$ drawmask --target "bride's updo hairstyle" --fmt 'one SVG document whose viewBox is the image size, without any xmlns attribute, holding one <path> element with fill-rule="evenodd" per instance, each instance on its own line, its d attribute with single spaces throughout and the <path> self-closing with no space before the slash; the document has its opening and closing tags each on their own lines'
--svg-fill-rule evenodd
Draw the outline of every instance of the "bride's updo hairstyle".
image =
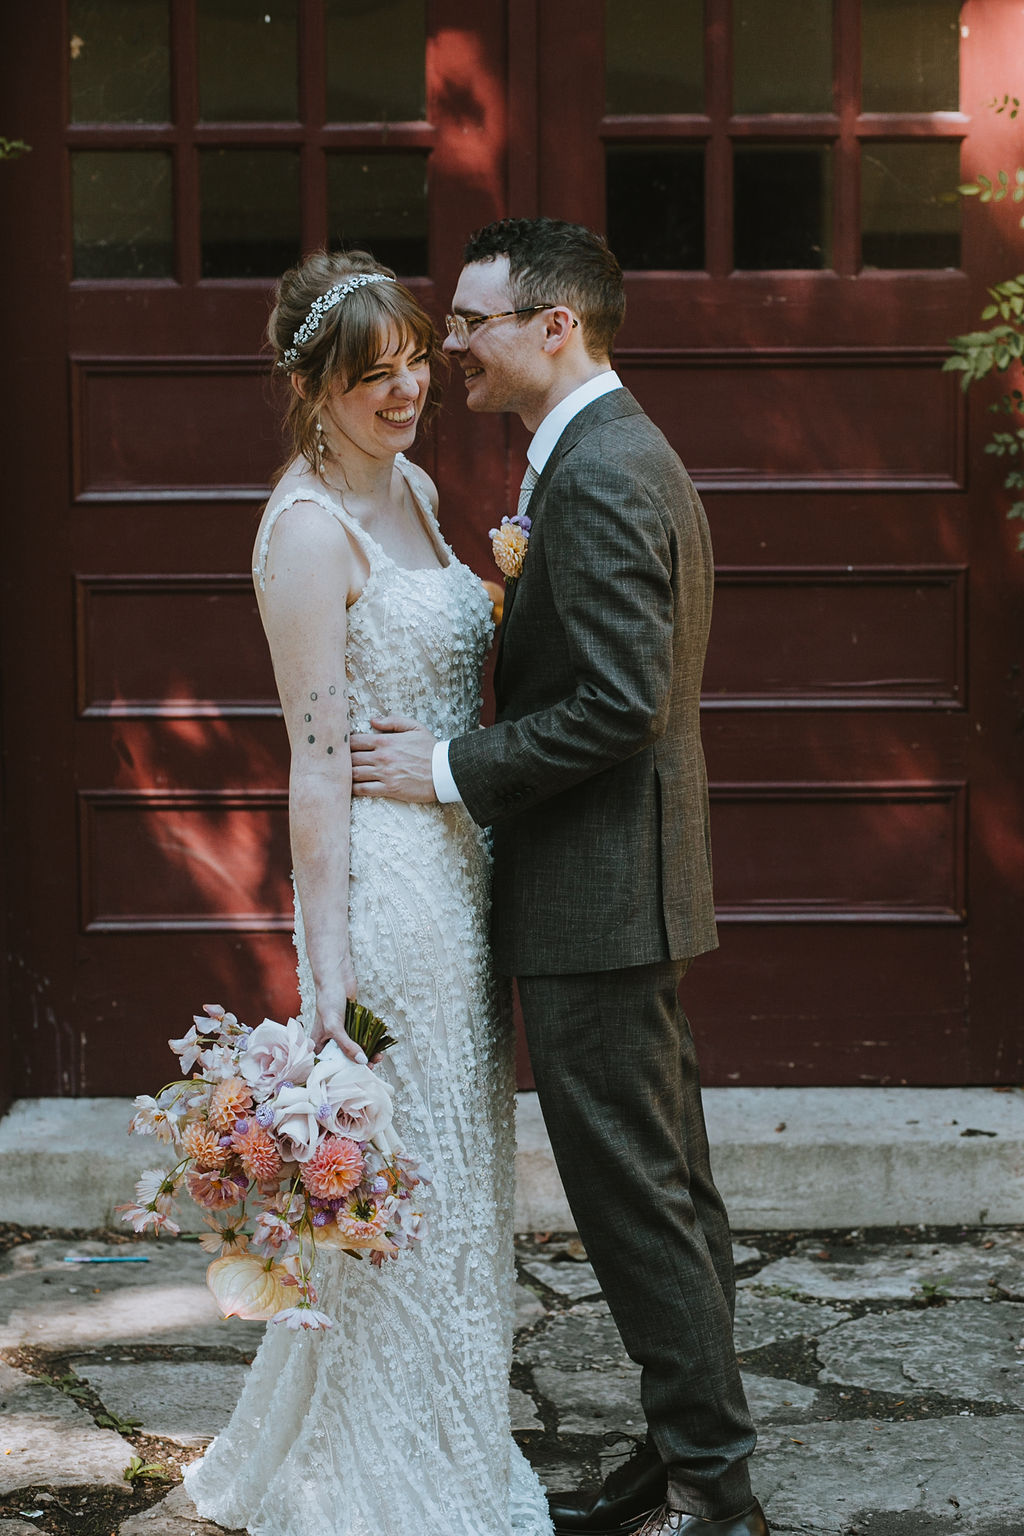
<svg viewBox="0 0 1024 1536">
<path fill-rule="evenodd" d="M 348 392 L 375 365 L 393 327 L 401 351 L 412 345 L 426 353 L 433 373 L 422 421 L 435 413 L 441 392 L 436 370 L 443 359 L 434 325 L 413 294 L 394 279 L 394 273 L 365 251 L 326 252 L 321 249 L 284 274 L 276 287 L 275 304 L 268 323 L 268 339 L 273 350 L 275 375 L 292 377 L 298 388 L 289 388 L 284 422 L 292 440 L 292 458 L 301 456 L 315 473 L 320 473 L 316 448 L 318 415 L 337 382 Z M 365 280 L 319 314 L 318 323 L 310 323 L 318 304 L 330 291 L 361 277 Z"/>
</svg>

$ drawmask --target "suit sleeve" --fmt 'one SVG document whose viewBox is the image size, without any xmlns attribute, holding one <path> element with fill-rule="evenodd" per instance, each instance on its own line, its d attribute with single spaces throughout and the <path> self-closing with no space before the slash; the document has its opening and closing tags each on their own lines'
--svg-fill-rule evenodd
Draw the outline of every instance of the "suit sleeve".
<svg viewBox="0 0 1024 1536">
<path fill-rule="evenodd" d="M 452 741 L 449 764 L 470 815 L 483 826 L 530 808 L 644 749 L 664 731 L 672 680 L 674 603 L 672 546 L 668 523 L 645 484 L 623 464 L 570 453 L 558 466 L 546 492 L 543 513 L 544 555 L 553 604 L 563 631 L 572 682 L 567 694 L 547 707 Z M 537 665 L 543 666 L 543 647 L 537 642 Z"/>
</svg>

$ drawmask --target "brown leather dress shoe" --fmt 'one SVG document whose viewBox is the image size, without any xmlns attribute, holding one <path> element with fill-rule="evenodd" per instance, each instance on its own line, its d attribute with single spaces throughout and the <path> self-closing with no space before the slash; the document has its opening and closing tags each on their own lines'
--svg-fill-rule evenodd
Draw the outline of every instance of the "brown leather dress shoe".
<svg viewBox="0 0 1024 1536">
<path fill-rule="evenodd" d="M 664 1505 L 667 1488 L 667 1476 L 659 1455 L 653 1447 L 641 1444 L 623 1465 L 614 1470 L 596 1494 L 549 1494 L 549 1508 L 556 1536 L 632 1536 L 647 1519 Z"/>
<path fill-rule="evenodd" d="M 756 1500 L 745 1512 L 719 1520 L 708 1520 L 665 1505 L 653 1513 L 639 1531 L 636 1536 L 770 1536 L 769 1529 L 761 1506 Z"/>
</svg>

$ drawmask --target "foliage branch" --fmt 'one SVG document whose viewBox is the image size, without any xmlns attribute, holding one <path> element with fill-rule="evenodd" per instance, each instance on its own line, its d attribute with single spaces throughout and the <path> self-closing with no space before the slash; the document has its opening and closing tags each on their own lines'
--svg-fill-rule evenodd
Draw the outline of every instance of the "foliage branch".
<svg viewBox="0 0 1024 1536">
<path fill-rule="evenodd" d="M 1018 366 L 1024 358 L 1024 272 L 987 289 L 991 301 L 981 312 L 980 320 L 1000 322 L 985 330 L 972 331 L 950 339 L 952 354 L 944 363 L 944 371 L 961 372 L 963 390 L 995 373 L 1004 374 Z M 993 431 L 984 452 L 1008 462 L 1003 487 L 1016 497 L 1007 510 L 1007 519 L 1024 521 L 1024 401 L 1020 388 L 1011 388 L 988 406 L 989 411 L 1009 418 L 1009 430 Z M 1010 173 L 1000 170 L 994 179 L 983 175 L 958 187 L 961 196 L 977 196 L 982 203 L 997 203 L 1008 197 L 1016 204 L 1024 203 L 1024 165 Z M 1020 110 L 1020 99 L 1006 95 L 987 104 L 997 113 L 1016 119 Z M 1017 550 L 1024 553 L 1024 530 L 1018 534 Z M 1024 228 L 1024 214 L 1019 222 Z"/>
</svg>

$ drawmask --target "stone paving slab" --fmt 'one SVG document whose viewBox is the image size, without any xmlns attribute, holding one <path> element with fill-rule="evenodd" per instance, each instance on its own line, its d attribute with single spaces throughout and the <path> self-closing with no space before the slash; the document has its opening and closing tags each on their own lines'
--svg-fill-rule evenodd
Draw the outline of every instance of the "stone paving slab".
<svg viewBox="0 0 1024 1536">
<path fill-rule="evenodd" d="M 522 1269 L 561 1298 L 576 1301 L 601 1294 L 601 1286 L 589 1262 L 552 1262 L 537 1260 L 524 1263 Z"/>
<path fill-rule="evenodd" d="M 174 1489 L 159 1503 L 131 1517 L 119 1527 L 119 1536 L 225 1536 L 225 1528 L 200 1518 L 183 1487 L 179 1486 Z M 242 1532 L 228 1532 L 226 1536 L 245 1536 Z"/>
<path fill-rule="evenodd" d="M 740 1282 L 741 1289 L 776 1288 L 795 1292 L 805 1297 L 834 1300 L 910 1300 L 920 1295 L 923 1286 L 940 1284 L 944 1293 L 955 1298 L 983 1298 L 1002 1293 L 1015 1300 L 1024 1300 L 1024 1242 L 1019 1232 L 990 1234 L 980 1243 L 950 1244 L 924 1244 L 908 1249 L 907 1244 L 846 1249 L 821 1259 L 821 1244 L 806 1245 L 806 1250 L 765 1266 L 754 1276 Z"/>
<path fill-rule="evenodd" d="M 774 1532 L 829 1536 L 872 1535 L 875 1519 L 887 1513 L 927 1517 L 929 1530 L 954 1536 L 1018 1536 L 1024 1525 L 1020 1466 L 1024 1421 L 1018 1414 L 992 1418 L 958 1418 L 909 1423 L 862 1422 L 818 1423 L 764 1432 L 752 1463 L 752 1475 Z M 926 1528 L 906 1525 L 907 1534 Z"/>
<path fill-rule="evenodd" d="M 922 1310 L 869 1314 L 835 1329 L 819 1342 L 817 1353 L 822 1365 L 821 1380 L 897 1393 L 930 1391 L 953 1397 L 995 1402 L 1024 1408 L 1024 1349 L 1020 1338 L 1024 1309 L 1011 1303 L 959 1302 Z M 1022 1456 L 1024 1452 L 1024 1419 L 1020 1423 Z"/>
<path fill-rule="evenodd" d="M 93 1386 L 107 1411 L 120 1417 L 138 1420 L 144 1433 L 167 1439 L 184 1446 L 201 1446 L 217 1435 L 227 1422 L 246 1376 L 247 1366 L 222 1362 L 187 1361 L 179 1363 L 159 1361 L 96 1363 L 88 1359 L 73 1359 L 71 1367 Z"/>
<path fill-rule="evenodd" d="M 30 1243 L 12 1251 L 0 1272 L 0 1349 L 30 1345 L 56 1349 L 137 1344 L 236 1348 L 251 1357 L 263 1336 L 264 1325 L 222 1318 L 204 1280 L 210 1257 L 194 1243 L 148 1242 L 122 1246 L 96 1241 L 70 1243 L 51 1239 Z M 147 1264 L 70 1264 L 63 1261 L 68 1252 L 119 1257 L 134 1252 L 148 1256 Z"/>
<path fill-rule="evenodd" d="M 563 1299 L 577 1301 L 595 1297 L 601 1294 L 601 1286 L 592 1267 L 580 1250 L 579 1254 L 574 1253 L 560 1259 L 538 1259 L 524 1262 L 521 1267 L 528 1274 Z M 733 1244 L 733 1262 L 736 1267 L 759 1260 L 761 1256 L 758 1250 L 747 1245 Z"/>
<path fill-rule="evenodd" d="M 635 1369 L 624 1354 L 619 1336 L 605 1302 L 581 1302 L 566 1312 L 552 1315 L 545 1324 L 540 1325 L 520 1347 L 518 1357 L 522 1362 L 539 1367 L 556 1369 L 567 1373 L 600 1370 L 622 1362 Z"/>
<path fill-rule="evenodd" d="M 737 1294 L 734 1335 L 737 1352 L 741 1354 L 787 1339 L 798 1338 L 817 1338 L 849 1319 L 851 1314 L 840 1308 L 821 1303 L 803 1301 L 746 1290 Z"/>
<path fill-rule="evenodd" d="M 749 1407 L 756 1425 L 778 1423 L 799 1423 L 814 1413 L 819 1395 L 814 1388 L 784 1379 L 741 1372 Z"/>
<path fill-rule="evenodd" d="M 101 1485 L 119 1482 L 132 1454 L 131 1446 L 112 1430 L 97 1427 L 91 1416 L 63 1393 L 0 1361 L 0 1495 L 37 1484 L 74 1485 Z"/>
<path fill-rule="evenodd" d="M 516 1331 L 525 1329 L 546 1316 L 546 1308 L 535 1293 L 528 1287 L 522 1284 L 517 1284 L 514 1298 L 515 1306 L 514 1327 Z"/>
<path fill-rule="evenodd" d="M 510 1388 L 509 1396 L 511 1427 L 514 1432 L 525 1431 L 542 1430 L 544 1425 L 531 1396 L 527 1393 L 515 1388 Z"/>
</svg>

